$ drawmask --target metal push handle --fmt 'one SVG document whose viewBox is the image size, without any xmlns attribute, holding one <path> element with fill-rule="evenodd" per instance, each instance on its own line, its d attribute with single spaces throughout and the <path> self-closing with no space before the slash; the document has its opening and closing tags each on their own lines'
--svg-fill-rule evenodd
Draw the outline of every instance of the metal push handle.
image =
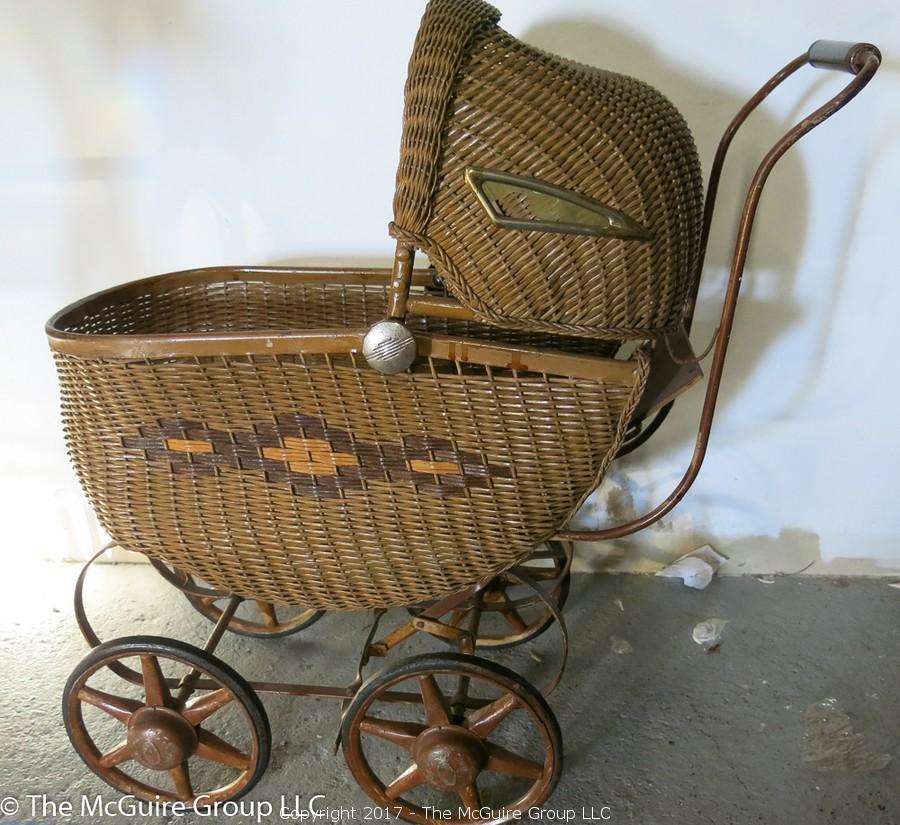
<svg viewBox="0 0 900 825">
<path fill-rule="evenodd" d="M 817 40 L 810 47 L 807 54 L 809 64 L 816 68 L 839 70 L 848 72 L 855 75 L 863 69 L 869 56 L 874 55 L 880 63 L 881 59 L 880 50 L 872 44 L 860 42 L 856 43 L 847 41 Z"/>
<path fill-rule="evenodd" d="M 721 172 L 728 150 L 735 135 L 746 119 L 769 94 L 784 80 L 800 68 L 807 64 L 817 68 L 837 70 L 858 74 L 865 66 L 870 57 L 877 59 L 876 68 L 881 59 L 881 51 L 872 44 L 830 40 L 816 40 L 804 55 L 799 56 L 775 75 L 755 94 L 739 112 L 724 132 L 718 147 L 710 173 L 703 217 L 698 267 L 695 273 L 693 289 L 688 298 L 684 320 L 685 332 L 690 334 L 703 264 L 705 258 Z M 660 409 L 647 424 L 635 423 L 617 454 L 617 458 L 629 454 L 644 444 L 659 429 L 675 404 L 671 401 Z M 855 93 L 854 92 L 837 107 L 844 105 Z"/>
<path fill-rule="evenodd" d="M 752 230 L 761 194 L 772 170 L 783 155 L 801 138 L 842 108 L 864 88 L 875 74 L 881 62 L 880 50 L 868 44 L 837 44 L 833 41 L 816 41 L 807 52 L 797 57 L 778 72 L 745 104 L 725 130 L 719 144 L 710 174 L 704 210 L 701 239 L 701 253 L 692 293 L 689 297 L 685 313 L 685 327 L 689 333 L 696 303 L 701 271 L 706 252 L 719 181 L 727 152 L 735 134 L 750 114 L 784 80 L 805 65 L 846 70 L 855 75 L 843 89 L 788 131 L 767 153 L 758 167 L 749 187 L 740 217 L 737 238 L 719 326 L 717 330 L 707 386 L 692 458 L 681 480 L 665 500 L 643 516 L 619 525 L 600 530 L 563 530 L 557 533 L 557 538 L 584 541 L 606 541 L 630 535 L 658 521 L 674 508 L 686 494 L 697 477 L 706 454 Z M 639 432 L 626 447 L 643 442 L 658 426 L 671 407 L 671 403 L 662 409 L 643 432 Z"/>
</svg>

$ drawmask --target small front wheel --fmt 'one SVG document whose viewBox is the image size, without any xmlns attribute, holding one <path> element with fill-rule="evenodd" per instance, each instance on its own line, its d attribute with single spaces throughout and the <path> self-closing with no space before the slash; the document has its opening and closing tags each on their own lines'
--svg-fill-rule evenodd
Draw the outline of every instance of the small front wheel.
<svg viewBox="0 0 900 825">
<path fill-rule="evenodd" d="M 562 769 L 562 746 L 559 725 L 544 698 L 532 685 L 512 671 L 476 656 L 449 653 L 413 656 L 365 681 L 346 711 L 341 728 L 342 747 L 349 768 L 364 791 L 379 805 L 398 812 L 403 818 L 417 823 L 449 822 L 454 824 L 475 821 L 497 825 L 547 801 L 556 786 Z M 398 774 L 397 764 L 406 765 Z"/>
<path fill-rule="evenodd" d="M 188 643 L 152 636 L 133 636 L 110 641 L 98 646 L 75 668 L 66 685 L 63 698 L 63 718 L 72 745 L 89 768 L 113 788 L 143 800 L 183 803 L 203 808 L 214 803 L 236 799 L 250 790 L 266 770 L 272 741 L 267 716 L 259 698 L 242 677 L 221 660 Z M 109 666 L 116 664 L 131 667 L 143 676 L 140 687 L 115 678 Z"/>
</svg>

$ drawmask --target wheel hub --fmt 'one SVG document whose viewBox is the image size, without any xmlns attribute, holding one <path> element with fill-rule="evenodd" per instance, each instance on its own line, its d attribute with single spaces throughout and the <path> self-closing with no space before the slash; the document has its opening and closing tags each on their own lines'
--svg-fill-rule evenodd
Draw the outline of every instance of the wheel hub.
<svg viewBox="0 0 900 825">
<path fill-rule="evenodd" d="M 432 786 L 443 789 L 450 789 L 464 787 L 472 784 L 487 762 L 487 750 L 482 740 L 475 734 L 460 726 L 454 725 L 446 725 L 429 728 L 418 736 L 413 748 L 413 756 L 420 771 Z"/>
<path fill-rule="evenodd" d="M 198 739 L 194 727 L 178 713 L 170 709 L 157 707 L 145 707 L 135 711 L 128 724 L 127 739 L 130 750 L 136 760 L 145 767 L 156 770 L 169 770 L 176 767 L 189 758 L 196 750 Z"/>
</svg>

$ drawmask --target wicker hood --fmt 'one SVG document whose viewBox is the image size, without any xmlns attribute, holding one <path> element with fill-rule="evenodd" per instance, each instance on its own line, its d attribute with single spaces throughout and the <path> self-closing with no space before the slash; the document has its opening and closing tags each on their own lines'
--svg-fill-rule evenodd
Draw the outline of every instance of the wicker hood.
<svg viewBox="0 0 900 825">
<path fill-rule="evenodd" d="M 570 62 L 523 44 L 498 27 L 499 12 L 480 0 L 432 0 L 426 10 L 410 61 L 392 234 L 426 251 L 453 295 L 486 322 L 503 326 L 617 339 L 654 337 L 676 328 L 697 270 L 702 206 L 701 170 L 693 139 L 681 115 L 660 93 L 638 80 Z M 573 196 L 556 211 L 579 215 L 612 215 L 605 230 L 529 228 L 528 223 L 544 218 L 533 206 L 558 187 Z M 500 217 L 518 220 L 517 228 L 501 225 L 479 198 L 467 170 L 498 172 L 506 181 L 494 205 Z M 543 190 L 535 199 L 508 186 L 519 177 Z"/>
</svg>

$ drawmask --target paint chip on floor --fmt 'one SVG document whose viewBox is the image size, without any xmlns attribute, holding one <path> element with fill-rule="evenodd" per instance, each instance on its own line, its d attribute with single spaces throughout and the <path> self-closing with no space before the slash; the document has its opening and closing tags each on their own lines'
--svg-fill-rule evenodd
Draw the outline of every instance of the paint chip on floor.
<svg viewBox="0 0 900 825">
<path fill-rule="evenodd" d="M 891 754 L 869 752 L 865 747 L 863 735 L 856 733 L 849 717 L 834 698 L 827 698 L 809 706 L 805 711 L 802 747 L 802 761 L 818 771 L 873 772 L 883 770 L 891 761 Z"/>
<path fill-rule="evenodd" d="M 612 635 L 610 638 L 610 648 L 612 652 L 618 655 L 630 655 L 633 651 L 633 647 L 628 641 L 620 637 Z"/>
</svg>

